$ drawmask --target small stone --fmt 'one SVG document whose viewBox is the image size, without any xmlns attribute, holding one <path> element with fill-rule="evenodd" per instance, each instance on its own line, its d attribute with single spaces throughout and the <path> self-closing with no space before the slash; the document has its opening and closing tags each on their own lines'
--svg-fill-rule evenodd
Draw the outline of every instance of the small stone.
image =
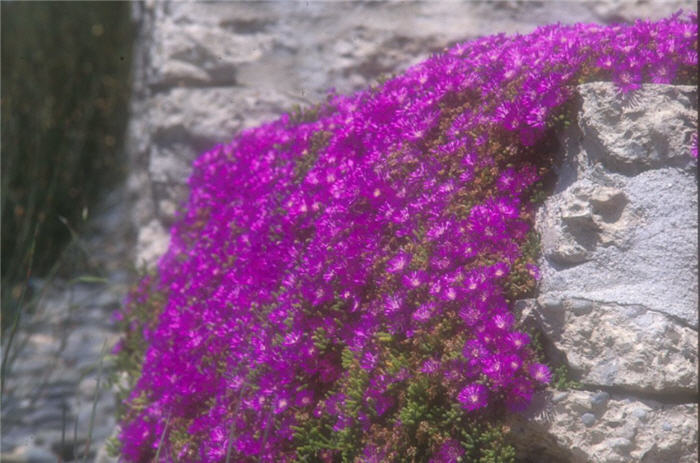
<svg viewBox="0 0 700 463">
<path fill-rule="evenodd" d="M 610 386 L 615 385 L 619 372 L 618 363 L 618 359 L 612 356 L 608 356 L 612 357 L 604 360 L 596 364 L 592 370 L 596 374 L 590 374 L 598 384 Z M 614 350 L 609 348 L 612 346 L 606 346 L 600 348 L 604 349 Z"/>
<path fill-rule="evenodd" d="M 620 437 L 620 438 L 609 439 L 608 441 L 610 446 L 618 453 L 627 453 L 630 448 L 632 447 L 632 443 L 629 439 Z"/>
<path fill-rule="evenodd" d="M 600 391 L 602 392 L 597 392 L 591 399 L 591 405 L 594 407 L 604 407 L 607 403 L 610 397 L 609 393 L 608 393 L 604 391 Z"/>
<path fill-rule="evenodd" d="M 567 226 L 576 229 L 582 229 L 586 230 L 595 228 L 595 224 L 592 217 L 592 213 L 590 205 L 585 202 L 570 198 L 566 198 L 570 200 L 566 204 L 565 202 L 561 212 L 561 219 Z"/>
<path fill-rule="evenodd" d="M 557 244 L 557 246 L 548 253 L 545 249 L 545 252 L 553 259 L 567 265 L 573 265 L 582 263 L 589 259 L 589 253 L 582 246 L 577 243 L 564 241 Z"/>
<path fill-rule="evenodd" d="M 586 300 L 575 299 L 570 301 L 568 305 L 570 310 L 577 316 L 589 314 L 593 309 L 593 303 Z"/>
<path fill-rule="evenodd" d="M 634 408 L 636 409 L 632 410 L 631 415 L 637 418 L 641 421 L 645 422 L 648 414 L 647 411 L 641 408 Z"/>
<path fill-rule="evenodd" d="M 581 421 L 588 427 L 592 426 L 595 422 L 596 420 L 595 416 L 591 413 L 584 413 L 581 417 Z"/>
<path fill-rule="evenodd" d="M 668 432 L 672 431 L 673 428 L 671 424 L 666 422 L 662 424 L 662 428 L 663 430 Z"/>
<path fill-rule="evenodd" d="M 544 295 L 539 297 L 537 301 L 540 306 L 545 309 L 554 310 L 558 309 L 562 307 L 562 300 L 552 295 Z"/>
</svg>

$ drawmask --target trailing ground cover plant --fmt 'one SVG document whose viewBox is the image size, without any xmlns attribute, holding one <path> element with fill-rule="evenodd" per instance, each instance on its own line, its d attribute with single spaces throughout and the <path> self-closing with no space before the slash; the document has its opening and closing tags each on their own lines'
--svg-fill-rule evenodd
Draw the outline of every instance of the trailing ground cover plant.
<svg viewBox="0 0 700 463">
<path fill-rule="evenodd" d="M 624 94 L 644 83 L 697 83 L 697 14 L 677 14 L 662 21 L 609 26 L 587 24 L 545 26 L 528 35 L 496 35 L 460 44 L 370 89 L 346 97 L 331 93 L 325 103 L 243 132 L 229 144 L 215 147 L 195 160 L 189 201 L 172 229 L 171 244 L 156 273 L 141 280 L 119 315 L 127 334 L 118 349 L 121 366 L 133 372 L 122 410 L 120 452 L 125 461 L 245 461 L 512 461 L 513 454 L 495 420 L 505 412 L 524 410 L 536 389 L 550 382 L 552 375 L 533 350 L 508 307 L 512 300 L 531 293 L 538 277 L 536 239 L 532 231 L 533 195 L 551 163 L 550 132 L 566 119 L 575 85 L 592 80 L 613 80 Z"/>
</svg>

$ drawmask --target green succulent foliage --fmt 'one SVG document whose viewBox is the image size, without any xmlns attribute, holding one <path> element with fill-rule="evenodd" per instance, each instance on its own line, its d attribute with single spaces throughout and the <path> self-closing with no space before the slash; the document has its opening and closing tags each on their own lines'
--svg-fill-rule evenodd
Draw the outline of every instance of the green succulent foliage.
<svg viewBox="0 0 700 463">
<path fill-rule="evenodd" d="M 122 341 L 122 346 L 115 358 L 115 373 L 109 378 L 108 383 L 117 386 L 117 403 L 121 405 L 117 406 L 117 419 L 120 419 L 125 410 L 121 406 L 123 400 L 127 398 L 139 379 L 144 356 L 148 346 L 143 334 L 143 327 L 154 324 L 166 302 L 167 296 L 163 291 L 159 291 L 152 283 L 144 287 L 135 289 L 131 294 L 131 300 L 128 311 L 120 323 L 120 329 L 125 335 Z M 139 397 L 132 402 L 132 408 L 139 407 Z M 157 281 L 157 276 L 151 273 L 149 281 Z M 143 397 L 144 405 L 148 405 L 145 397 Z M 119 375 L 123 374 L 125 381 Z M 134 329 L 131 325 L 136 324 Z M 143 280 L 144 276 L 138 279 Z"/>
<path fill-rule="evenodd" d="M 291 122 L 295 124 L 310 123 L 315 121 L 319 119 L 320 112 L 322 105 L 320 104 L 312 105 L 307 107 L 297 104 L 295 104 L 292 108 L 289 114 Z"/>
<path fill-rule="evenodd" d="M 301 157 L 295 160 L 294 175 L 296 181 L 300 182 L 305 178 L 307 173 L 312 169 L 318 159 L 318 154 L 326 145 L 332 136 L 332 133 L 327 131 L 318 131 L 312 135 L 311 141 L 309 149 L 304 151 Z"/>
<path fill-rule="evenodd" d="M 431 389 L 436 387 L 427 376 L 417 376 L 410 379 L 404 395 L 394 413 L 382 417 L 372 416 L 372 422 L 380 428 L 393 430 L 385 436 L 393 443 L 389 461 L 423 462 L 429 460 L 445 440 L 457 435 L 465 454 L 459 461 L 485 463 L 514 463 L 515 449 L 509 444 L 506 428 L 500 425 L 497 417 L 469 418 L 457 403 L 445 403 L 434 398 L 445 394 L 431 394 Z M 297 450 L 297 462 L 312 462 L 325 461 L 332 452 L 338 462 L 355 462 L 362 458 L 362 452 L 367 443 L 367 436 L 357 427 L 349 426 L 339 431 L 333 429 L 335 417 L 324 414 L 319 417 L 311 417 L 307 414 L 299 414 L 297 418 L 300 424 L 294 428 L 295 434 L 294 446 Z M 346 416 L 356 417 L 360 411 L 369 412 L 363 403 L 368 380 L 367 373 L 359 367 L 357 360 L 349 350 L 345 349 L 341 355 L 342 361 L 348 375 L 344 382 L 346 398 L 342 408 Z M 394 426 L 398 421 L 402 425 L 400 429 Z"/>
<path fill-rule="evenodd" d="M 484 424 L 482 425 L 472 425 L 462 430 L 460 443 L 466 451 L 465 455 L 460 460 L 464 462 L 493 463 L 514 463 L 515 459 L 515 448 L 506 442 L 506 435 L 504 431 L 496 426 L 491 424 Z"/>
<path fill-rule="evenodd" d="M 522 247 L 522 255 L 516 260 L 504 285 L 507 296 L 510 300 L 514 300 L 531 297 L 535 294 L 536 286 L 536 281 L 527 268 L 527 264 L 535 264 L 539 255 L 541 255 L 541 247 L 539 234 L 532 228 L 528 233 L 525 242 Z"/>
<path fill-rule="evenodd" d="M 412 402 L 406 404 L 398 413 L 398 418 L 412 430 L 401 447 L 397 449 L 391 461 L 406 461 L 419 462 L 426 461 L 431 457 L 433 450 L 439 448 L 439 440 L 451 434 L 448 429 L 461 425 L 456 434 L 465 453 L 458 461 L 462 462 L 489 463 L 515 463 L 515 449 L 508 441 L 507 431 L 497 423 L 492 423 L 472 421 L 466 424 L 462 413 L 458 407 L 451 408 L 445 407 L 432 409 L 426 405 Z M 294 428 L 298 462 L 314 462 L 323 461 L 324 456 L 333 450 L 337 457 L 336 461 L 344 463 L 356 461 L 361 456 L 365 443 L 359 430 L 351 427 L 338 431 L 333 431 L 330 416 L 318 419 L 308 420 L 301 425 Z"/>
<path fill-rule="evenodd" d="M 424 421 L 429 421 L 435 417 L 430 415 L 430 405 L 427 390 L 429 386 L 428 382 L 424 378 L 419 378 L 418 380 L 409 384 L 407 389 L 405 405 L 398 411 L 398 417 L 405 426 L 414 427 Z"/>
<path fill-rule="evenodd" d="M 105 449 L 109 457 L 114 458 L 119 458 L 121 445 L 119 441 L 116 437 L 111 437 L 105 441 Z"/>
<path fill-rule="evenodd" d="M 295 432 L 295 441 L 298 443 L 296 447 L 297 451 L 297 462 L 312 462 L 319 461 L 321 455 L 328 450 L 340 450 L 334 443 L 331 436 L 333 432 L 329 420 L 319 420 L 316 419 L 304 421 L 301 425 L 292 427 Z"/>
<path fill-rule="evenodd" d="M 562 365 L 552 370 L 552 386 L 560 391 L 572 390 L 581 389 L 581 384 L 577 381 L 571 377 L 571 373 L 569 369 L 566 365 Z"/>
<path fill-rule="evenodd" d="M 323 352 L 327 350 L 330 346 L 330 340 L 326 331 L 323 327 L 319 327 L 314 331 L 312 335 L 312 339 L 314 343 L 315 348 L 319 350 L 319 352 Z"/>
</svg>

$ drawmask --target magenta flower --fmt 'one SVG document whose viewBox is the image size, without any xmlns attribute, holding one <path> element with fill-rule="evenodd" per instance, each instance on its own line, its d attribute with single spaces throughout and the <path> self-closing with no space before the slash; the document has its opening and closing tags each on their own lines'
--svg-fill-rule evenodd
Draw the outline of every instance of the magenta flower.
<svg viewBox="0 0 700 463">
<path fill-rule="evenodd" d="M 311 405 L 313 402 L 313 396 L 311 392 L 306 390 L 302 390 L 297 393 L 295 400 L 295 405 L 298 407 L 305 407 Z"/>
<path fill-rule="evenodd" d="M 374 411 L 376 412 L 377 416 L 382 416 L 394 405 L 395 401 L 393 398 L 384 396 L 383 395 L 375 398 L 375 407 Z"/>
<path fill-rule="evenodd" d="M 377 364 L 378 359 L 378 355 L 375 353 L 369 351 L 364 353 L 361 361 L 360 366 L 364 369 L 369 370 L 373 370 Z"/>
<path fill-rule="evenodd" d="M 432 316 L 434 312 L 436 307 L 434 303 L 425 303 L 416 309 L 412 316 L 413 319 L 418 322 L 424 322 L 429 321 Z"/>
<path fill-rule="evenodd" d="M 430 358 L 424 362 L 422 368 L 421 367 L 421 372 L 427 374 L 432 374 L 436 372 L 439 368 L 440 367 L 440 363 L 437 359 Z"/>
<path fill-rule="evenodd" d="M 509 330 L 512 326 L 515 320 L 514 316 L 511 313 L 507 312 L 506 313 L 502 313 L 495 315 L 492 319 L 493 325 L 496 329 L 501 330 Z"/>
<path fill-rule="evenodd" d="M 281 413 L 286 410 L 289 405 L 288 399 L 284 398 L 280 398 L 275 401 L 274 408 L 274 413 L 278 414 Z"/>
<path fill-rule="evenodd" d="M 442 444 L 438 451 L 429 461 L 429 463 L 457 463 L 461 461 L 461 457 L 465 454 L 465 451 L 457 440 L 451 439 Z"/>
<path fill-rule="evenodd" d="M 384 313 L 389 317 L 393 316 L 395 314 L 400 311 L 403 305 L 403 301 L 401 297 L 395 294 L 394 294 L 386 298 Z"/>
<path fill-rule="evenodd" d="M 523 380 L 520 379 L 515 382 L 506 390 L 505 397 L 506 404 L 511 411 L 520 412 L 525 410 L 530 403 L 534 391 L 531 385 Z"/>
<path fill-rule="evenodd" d="M 523 348 L 529 344 L 530 340 L 529 336 L 525 333 L 517 332 L 512 332 L 507 335 L 506 339 L 507 341 L 507 345 L 511 348 L 515 350 L 519 350 Z"/>
<path fill-rule="evenodd" d="M 488 393 L 486 387 L 481 384 L 475 383 L 467 386 L 458 394 L 458 399 L 464 409 L 469 411 L 473 411 L 485 407 L 487 404 Z"/>
<path fill-rule="evenodd" d="M 411 260 L 411 256 L 406 253 L 399 253 L 387 262 L 387 271 L 391 273 L 400 273 L 408 269 L 408 266 Z"/>
<path fill-rule="evenodd" d="M 535 363 L 530 366 L 529 371 L 531 376 L 537 381 L 541 383 L 547 384 L 551 382 L 551 373 L 549 369 L 546 365 Z"/>
<path fill-rule="evenodd" d="M 533 264 L 526 264 L 526 267 L 529 273 L 532 277 L 534 279 L 538 282 L 541 278 L 539 267 Z"/>
<path fill-rule="evenodd" d="M 426 276 L 425 272 L 421 271 L 413 271 L 403 276 L 403 281 L 404 285 L 408 288 L 413 289 L 420 287 L 426 280 Z"/>
</svg>

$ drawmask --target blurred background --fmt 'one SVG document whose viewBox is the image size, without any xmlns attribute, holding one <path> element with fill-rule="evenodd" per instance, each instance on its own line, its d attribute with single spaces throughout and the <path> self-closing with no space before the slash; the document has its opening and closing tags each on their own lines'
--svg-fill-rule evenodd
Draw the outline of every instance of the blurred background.
<svg viewBox="0 0 700 463">
<path fill-rule="evenodd" d="M 114 425 L 97 417 L 94 397 L 99 390 L 95 379 L 100 359 L 99 354 L 109 332 L 109 314 L 119 303 L 131 264 L 123 252 L 127 236 L 122 232 L 121 244 L 104 240 L 122 222 L 115 192 L 126 176 L 126 161 L 123 151 L 131 84 L 130 71 L 134 35 L 129 2 L 1 2 L 1 25 L 1 131 L 2 181 L 1 185 L 2 237 L 1 261 L 2 291 L 2 461 L 66 461 L 95 453 L 95 444 L 87 445 L 90 438 L 106 438 L 93 432 L 96 425 Z M 121 275 L 108 272 L 109 268 L 123 268 Z M 87 338 L 78 331 L 93 332 Z M 99 226 L 91 219 L 100 215 Z M 100 382 L 106 385 L 106 374 Z"/>
<path fill-rule="evenodd" d="M 27 276 L 46 277 L 71 240 L 71 230 L 81 233 L 83 223 L 101 197 L 124 177 L 126 170 L 122 149 L 126 125 L 130 83 L 130 58 L 133 39 L 128 3 L 122 2 L 78 3 L 46 2 L 2 2 L 2 273 L 3 298 L 2 303 L 3 329 L 8 327 L 23 291 L 22 286 Z"/>
</svg>

